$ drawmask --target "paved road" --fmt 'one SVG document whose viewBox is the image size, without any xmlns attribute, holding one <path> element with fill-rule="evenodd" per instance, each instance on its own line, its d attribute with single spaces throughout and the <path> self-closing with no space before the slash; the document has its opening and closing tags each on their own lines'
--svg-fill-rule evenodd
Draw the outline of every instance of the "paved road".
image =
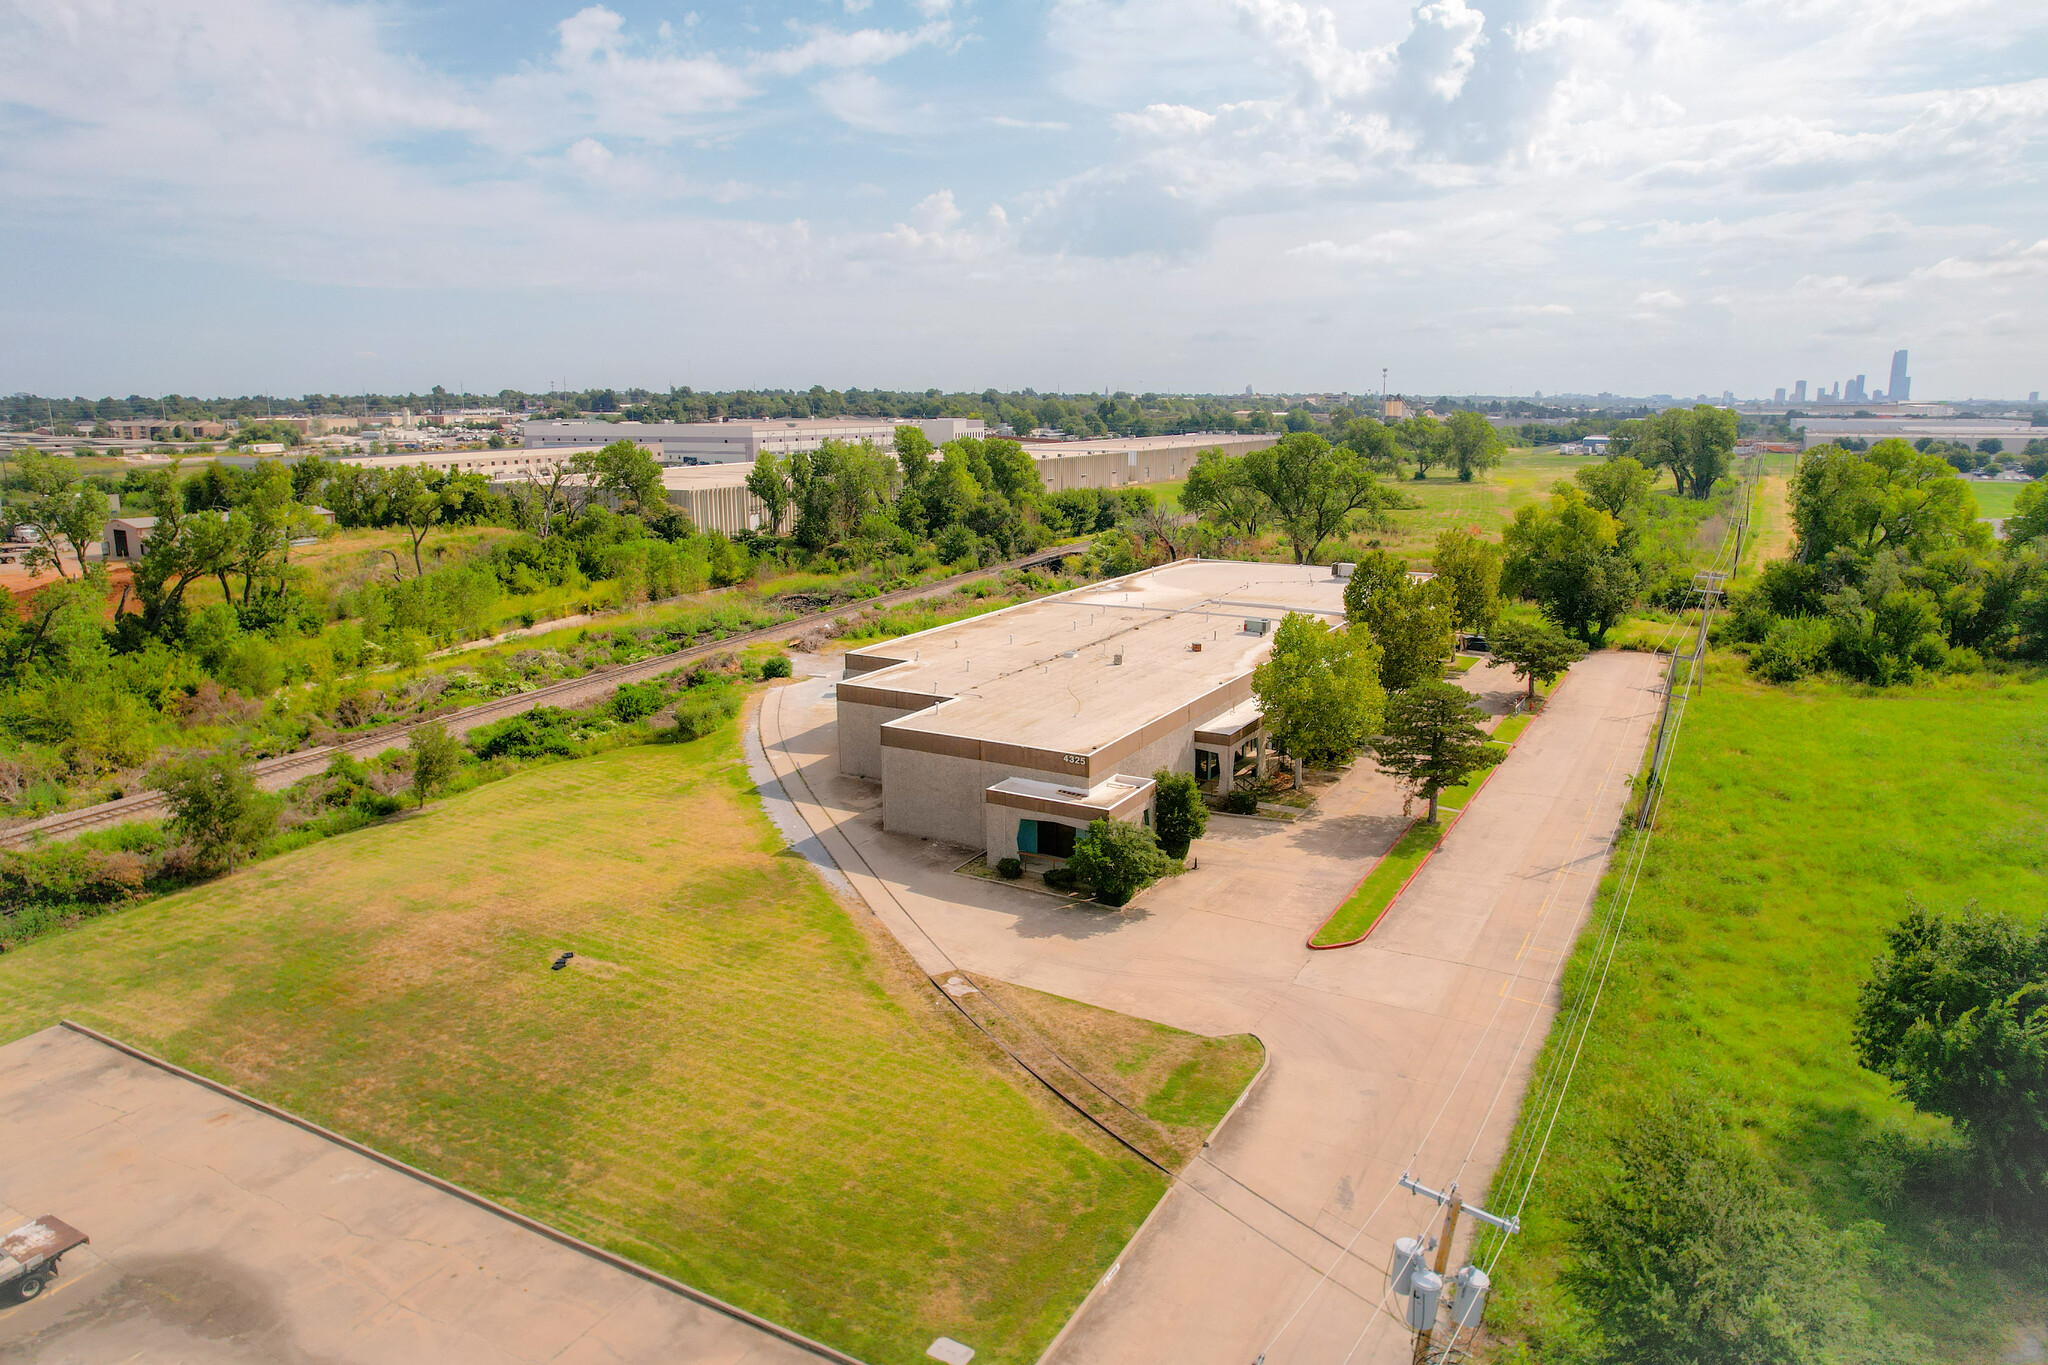
<svg viewBox="0 0 2048 1365">
<path fill-rule="evenodd" d="M 1388 1246 L 1432 1211 L 1393 1184 L 1403 1171 L 1477 1195 L 1490 1178 L 1554 1008 L 1557 975 L 1587 911 L 1660 700 L 1661 658 L 1601 653 L 1577 665 L 1423 873 L 1364 945 L 1310 953 L 1303 941 L 1401 828 L 1399 794 L 1377 774 L 1356 770 L 1323 798 L 1321 815 L 1292 826 L 1219 817 L 1197 847 L 1198 871 L 1151 889 L 1125 914 L 1077 909 L 1044 896 L 954 874 L 966 851 L 880 831 L 875 787 L 838 776 L 828 679 L 806 680 L 766 697 L 759 737 L 780 786 L 814 834 L 813 857 L 830 858 L 928 971 L 960 967 L 1204 1033 L 1255 1032 L 1269 1047 L 1270 1069 L 1229 1127 L 1183 1177 L 1047 1355 L 1054 1363 L 1251 1362 L 1407 1361 L 1408 1336 L 1379 1311 Z M 1512 682 L 1478 669 L 1466 684 L 1498 703 Z"/>
<path fill-rule="evenodd" d="M 724 1365 L 819 1365 L 820 1356 L 282 1120 L 61 1027 L 0 1046 L 0 1225 L 54 1213 L 89 1234 L 92 1244 L 66 1255 L 56 1281 L 36 1301 L 0 1310 L 0 1362 L 83 1365 L 132 1360 L 181 1365 L 486 1365 L 720 1362 Z"/>
</svg>

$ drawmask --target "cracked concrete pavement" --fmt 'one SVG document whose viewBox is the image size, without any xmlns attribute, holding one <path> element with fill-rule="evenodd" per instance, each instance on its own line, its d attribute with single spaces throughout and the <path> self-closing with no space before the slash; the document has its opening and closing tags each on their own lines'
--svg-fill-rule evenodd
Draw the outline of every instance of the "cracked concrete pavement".
<svg viewBox="0 0 2048 1365">
<path fill-rule="evenodd" d="M 1187 1169 L 1045 1355 L 1059 1365 L 1177 1362 L 1407 1362 L 1410 1338 L 1382 1302 L 1390 1243 L 1431 1221 L 1436 1209 L 1396 1188 L 1404 1169 L 1439 1188 L 1455 1179 L 1470 1197 L 1485 1191 L 1556 1006 L 1557 977 L 1586 916 L 1661 699 L 1662 657 L 1604 652 L 1577 664 L 1427 867 L 1363 945 L 1323 953 L 1304 941 L 1405 825 L 1394 786 L 1362 764 L 1322 797 L 1317 815 L 1292 825 L 1218 816 L 1196 848 L 1198 870 L 1151 888 L 1123 913 L 1084 908 L 954 871 L 973 852 L 882 831 L 877 786 L 838 774 L 829 659 L 802 659 L 805 677 L 764 697 L 748 747 L 764 797 L 794 846 L 843 877 L 929 973 L 961 968 L 1206 1034 L 1255 1032 L 1269 1048 L 1268 1072 L 1209 1149 Z M 1480 668 L 1462 680 L 1496 712 L 1516 686 L 1505 670 Z"/>
<path fill-rule="evenodd" d="M 93 1239 L 64 1258 L 57 1280 L 35 1301 L 0 1309 L 0 1360 L 56 1365 L 148 1360 L 153 1365 L 510 1365 L 514 1362 L 603 1365 L 637 1362 L 794 1365 L 821 1357 L 305 1130 L 68 1030 L 54 1027 L 0 1047 L 0 1214 L 10 1227 L 46 1213 L 62 1216 Z"/>
</svg>

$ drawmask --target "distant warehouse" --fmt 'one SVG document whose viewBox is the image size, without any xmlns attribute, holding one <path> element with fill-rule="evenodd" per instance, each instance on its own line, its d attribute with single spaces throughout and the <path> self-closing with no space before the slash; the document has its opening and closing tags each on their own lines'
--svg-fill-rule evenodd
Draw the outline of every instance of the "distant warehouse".
<svg viewBox="0 0 2048 1365">
<path fill-rule="evenodd" d="M 818 450 L 827 439 L 848 442 L 871 441 L 880 446 L 892 445 L 898 426 L 917 426 L 935 445 L 966 436 L 980 438 L 987 433 L 982 419 L 896 419 L 860 418 L 749 420 L 691 423 L 608 422 L 600 420 L 534 420 L 523 423 L 523 445 L 532 449 L 602 445 L 629 438 L 653 452 L 662 463 L 670 465 L 753 463 L 764 450 L 779 455 Z"/>
<path fill-rule="evenodd" d="M 836 696 L 841 771 L 882 783 L 884 829 L 983 849 L 991 860 L 1023 853 L 1059 857 L 1071 854 L 1075 834 L 1099 817 L 1151 824 L 1154 770 L 1194 773 L 1206 791 L 1221 793 L 1261 777 L 1269 756 L 1264 722 L 1251 691 L 1251 672 L 1271 651 L 1273 627 L 1291 610 L 1341 622 L 1344 584 L 1329 567 L 1195 560 L 1149 570 L 848 653 Z"/>
</svg>

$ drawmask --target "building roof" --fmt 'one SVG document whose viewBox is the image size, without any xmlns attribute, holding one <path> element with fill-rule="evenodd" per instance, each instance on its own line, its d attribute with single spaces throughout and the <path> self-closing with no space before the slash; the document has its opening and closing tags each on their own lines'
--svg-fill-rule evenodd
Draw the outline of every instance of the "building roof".
<svg viewBox="0 0 2048 1365">
<path fill-rule="evenodd" d="M 910 706 L 930 697 L 947 698 L 884 727 L 1084 756 L 1109 748 L 1157 721 L 1184 712 L 1187 723 L 1207 723 L 1245 700 L 1245 678 L 1271 650 L 1272 629 L 1289 610 L 1313 613 L 1333 622 L 1342 620 L 1344 583 L 1326 567 L 1196 560 L 1165 566 L 848 653 L 843 699 L 894 691 Z M 1251 620 L 1268 623 L 1263 635 L 1245 629 Z"/>
</svg>

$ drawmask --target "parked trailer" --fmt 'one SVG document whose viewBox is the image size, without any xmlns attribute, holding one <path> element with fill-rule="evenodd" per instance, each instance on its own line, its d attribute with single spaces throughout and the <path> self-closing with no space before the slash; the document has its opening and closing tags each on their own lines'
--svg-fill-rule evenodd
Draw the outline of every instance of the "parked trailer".
<svg viewBox="0 0 2048 1365">
<path fill-rule="evenodd" d="M 85 1234 L 54 1216 L 43 1216 L 0 1237 L 0 1296 L 17 1304 L 37 1297 L 57 1273 L 59 1259 L 69 1251 L 90 1241 Z"/>
</svg>

